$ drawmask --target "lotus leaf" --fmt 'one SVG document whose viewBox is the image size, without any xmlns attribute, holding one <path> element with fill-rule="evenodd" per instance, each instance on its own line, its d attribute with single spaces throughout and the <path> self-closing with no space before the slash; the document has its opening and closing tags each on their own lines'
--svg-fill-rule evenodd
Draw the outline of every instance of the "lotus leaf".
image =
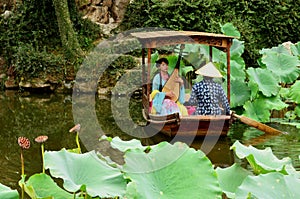
<svg viewBox="0 0 300 199">
<path fill-rule="evenodd" d="M 228 23 L 224 24 L 222 27 L 221 25 L 221 30 L 223 34 L 231 36 L 238 37 L 238 38 L 240 37 L 240 33 L 235 26 L 231 23 Z"/>
<path fill-rule="evenodd" d="M 251 172 L 250 172 L 243 168 L 239 165 L 235 163 L 233 165 L 227 168 L 221 169 L 223 168 L 216 168 L 217 175 L 219 180 L 220 186 L 228 198 L 233 198 L 235 197 L 235 193 L 237 189 L 242 183 L 245 178 L 249 175 L 252 175 Z M 234 175 L 234 179 L 233 181 L 233 177 Z"/>
<path fill-rule="evenodd" d="M 288 107 L 288 104 L 284 103 L 281 99 L 280 96 L 276 95 L 278 96 L 270 97 L 261 97 L 257 100 L 260 101 L 262 102 L 260 103 L 265 103 L 267 108 L 267 109 L 272 110 L 281 110 Z"/>
<path fill-rule="evenodd" d="M 279 82 L 284 83 L 291 83 L 297 79 L 299 75 L 299 71 L 298 67 L 300 64 L 300 62 L 296 56 L 289 55 L 281 53 L 274 52 L 272 51 L 268 51 L 262 58 L 262 62 L 266 64 L 267 68 L 279 77 Z"/>
<path fill-rule="evenodd" d="M 175 199 L 188 198 L 221 198 L 222 194 L 217 178 L 216 174 L 213 168 L 212 164 L 202 151 L 197 151 L 194 149 L 190 148 L 184 143 L 177 142 L 173 145 L 166 142 L 162 142 L 157 145 L 152 146 L 150 151 L 146 153 L 138 149 L 126 151 L 124 169 L 125 175 L 133 181 L 136 185 L 136 191 L 146 199 L 159 198 L 170 198 Z"/>
<path fill-rule="evenodd" d="M 293 101 L 299 104 L 300 102 L 300 81 L 298 80 L 291 86 L 289 95 Z"/>
<path fill-rule="evenodd" d="M 235 142 L 231 147 L 235 152 L 237 156 L 241 159 L 246 158 L 256 174 L 266 173 L 276 171 L 281 172 L 286 174 L 287 173 L 285 169 L 286 165 L 291 165 L 291 159 L 288 157 L 284 158 L 280 160 L 274 155 L 270 147 L 268 147 L 263 150 L 257 149 L 251 145 L 247 147 L 242 144 L 238 141 L 235 141 Z"/>
<path fill-rule="evenodd" d="M 250 90 L 249 88 L 244 81 L 242 81 L 237 79 L 232 81 L 231 82 L 231 99 L 230 103 L 231 108 L 244 105 L 247 100 L 249 100 L 250 96 Z"/>
<path fill-rule="evenodd" d="M 19 195 L 17 190 L 13 190 L 8 187 L 4 186 L 6 185 L 0 184 L 0 198 L 3 199 L 19 199 Z"/>
<path fill-rule="evenodd" d="M 293 55 L 295 56 L 299 56 L 300 54 L 300 42 L 297 43 L 293 45 L 291 45 L 291 50 Z"/>
<path fill-rule="evenodd" d="M 288 49 L 281 44 L 276 47 L 272 47 L 271 49 L 262 49 L 260 52 L 260 54 L 266 54 L 272 52 L 280 53 L 283 54 L 290 55 L 290 53 Z"/>
<path fill-rule="evenodd" d="M 233 39 L 233 42 L 231 47 L 230 50 L 231 59 L 234 60 L 236 59 L 234 58 L 240 57 L 244 52 L 244 42 L 242 41 L 236 40 L 238 39 Z"/>
<path fill-rule="evenodd" d="M 242 61 L 238 59 L 233 59 L 235 60 L 231 60 L 231 80 L 236 80 L 245 81 L 246 77 L 245 68 L 245 63 Z"/>
<path fill-rule="evenodd" d="M 143 150 L 144 150 L 148 147 L 142 145 L 140 141 L 136 139 L 133 139 L 128 141 L 124 141 L 117 137 L 112 138 L 104 136 L 101 137 L 102 140 L 105 139 L 109 141 L 110 141 L 110 145 L 114 148 L 120 150 L 118 151 L 124 152 L 130 149 L 134 149 L 137 148 Z"/>
<path fill-rule="evenodd" d="M 125 179 L 119 169 L 111 167 L 104 161 L 99 159 L 94 151 L 82 154 L 71 153 L 64 149 L 60 151 L 45 151 L 45 167 L 49 169 L 52 176 L 57 178 L 61 178 L 65 181 L 63 185 L 65 189 L 71 192 L 77 192 L 84 184 L 86 187 L 86 189 L 89 195 L 93 197 L 97 196 L 102 197 L 110 197 L 121 196 L 125 193 L 126 185 Z"/>
<path fill-rule="evenodd" d="M 249 86 L 250 84 L 254 85 L 257 85 L 259 90 L 266 96 L 269 97 L 273 95 L 274 96 L 278 94 L 280 86 L 279 87 L 278 82 L 277 80 L 272 73 L 272 72 L 267 69 L 256 68 L 255 70 L 254 68 L 250 68 L 246 71 L 249 75 Z"/>
<path fill-rule="evenodd" d="M 236 199 L 243 199 L 248 198 L 249 194 L 253 198 L 271 199 L 278 198 L 282 199 L 283 198 L 293 199 L 300 198 L 300 179 L 294 176 L 290 175 L 284 175 L 277 172 L 272 173 L 264 174 L 257 176 L 248 176 L 243 182 L 236 192 Z"/>
<path fill-rule="evenodd" d="M 62 198 L 67 199 L 73 199 L 74 195 L 62 189 L 55 183 L 51 177 L 43 173 L 39 174 L 35 174 L 30 177 L 26 183 L 22 182 L 21 180 L 20 185 L 20 186 L 24 185 L 24 188 L 26 192 L 31 198 L 42 199 Z"/>
<path fill-rule="evenodd" d="M 264 100 L 255 100 L 251 102 L 249 101 L 246 102 L 243 107 L 244 107 L 245 111 L 243 115 L 245 115 L 245 116 L 253 119 L 259 121 L 264 122 L 268 122 L 271 114 L 270 115 L 270 111 L 268 111 L 268 106 L 262 101 Z"/>
</svg>

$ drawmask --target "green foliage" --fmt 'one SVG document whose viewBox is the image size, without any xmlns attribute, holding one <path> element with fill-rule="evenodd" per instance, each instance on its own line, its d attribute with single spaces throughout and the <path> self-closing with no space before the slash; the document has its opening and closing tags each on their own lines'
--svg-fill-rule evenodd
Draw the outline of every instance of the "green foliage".
<svg viewBox="0 0 300 199">
<path fill-rule="evenodd" d="M 111 197 L 120 196 L 125 193 L 125 180 L 119 170 L 110 166 L 106 164 L 106 162 L 99 159 L 94 151 L 89 152 L 84 154 L 78 154 L 69 152 L 64 149 L 57 152 L 45 152 L 45 167 L 50 169 L 51 175 L 55 177 L 64 179 L 64 188 L 71 192 L 76 192 L 81 189 L 84 184 L 87 192 L 90 196 L 94 197 L 98 196 L 103 197 Z"/>
<path fill-rule="evenodd" d="M 34 1 L 28 0 L 24 0 L 13 10 L 13 14 L 6 19 L 2 17 L 0 19 L 0 37 L 1 45 L 0 56 L 4 57 L 6 60 L 7 67 L 17 64 L 16 69 L 16 73 L 30 77 L 41 75 L 32 73 L 44 71 L 42 72 L 47 75 L 48 69 L 52 72 L 58 69 L 62 71 L 67 67 L 72 67 L 81 64 L 80 57 L 72 60 L 65 57 L 65 53 L 61 48 L 61 43 L 57 21 L 54 8 L 51 0 Z M 81 14 L 78 11 L 75 2 L 76 1 L 68 0 L 68 2 L 70 13 L 70 17 L 74 25 L 74 28 L 79 41 L 82 48 L 87 50 L 93 47 L 93 42 L 100 37 L 101 30 L 98 26 L 87 19 L 83 19 Z M 24 51 L 29 50 L 32 54 L 32 56 Z"/>
<path fill-rule="evenodd" d="M 300 71 L 298 67 L 300 64 L 298 57 L 287 54 L 286 55 L 286 51 L 280 52 L 269 51 L 271 50 L 264 52 L 262 59 L 262 63 L 264 63 L 268 69 L 276 74 L 279 78 L 279 82 L 282 83 L 291 83 L 297 79 L 299 75 Z"/>
<path fill-rule="evenodd" d="M 186 144 L 179 142 L 172 144 L 165 142 L 145 147 L 137 140 L 123 141 L 117 137 L 112 138 L 103 136 L 101 140 L 108 140 L 113 148 L 121 150 L 124 154 L 125 164 L 112 167 L 112 161 L 107 159 L 101 159 L 101 153 L 98 157 L 94 151 L 81 154 L 71 153 L 64 149 L 57 151 L 46 151 L 45 156 L 45 163 L 51 175 L 43 174 L 33 174 L 26 182 L 24 176 L 19 182 L 20 186 L 24 188 L 27 194 L 32 198 L 72 198 L 111 197 L 138 198 L 183 198 L 187 196 L 194 198 L 222 198 L 222 193 L 226 194 L 226 198 L 245 198 L 249 197 L 262 198 L 277 198 L 277 196 L 291 198 L 298 198 L 300 194 L 299 188 L 300 184 L 300 174 L 293 166 L 289 157 L 279 159 L 275 156 L 270 148 L 260 149 L 251 146 L 246 146 L 237 141 L 230 147 L 234 151 L 237 158 L 246 160 L 251 168 L 236 163 L 226 168 L 214 168 L 211 162 L 202 151 L 189 148 Z M 62 178 L 64 188 L 59 187 L 52 178 Z M 0 194 L 5 194 L 9 188 L 0 189 Z M 12 196 L 7 198 L 16 198 Z"/>
<path fill-rule="evenodd" d="M 280 197 L 281 198 L 296 198 L 300 197 L 297 186 L 300 186 L 300 180 L 290 175 L 284 175 L 280 173 L 276 172 L 277 173 L 270 173 L 262 175 L 256 176 L 250 176 L 246 178 L 241 186 L 237 190 L 235 195 L 237 199 L 241 197 L 241 199 L 250 197 L 253 198 L 257 198 L 272 199 Z"/>
<path fill-rule="evenodd" d="M 251 88 L 251 90 L 254 94 L 251 95 L 254 96 L 257 94 L 257 91 L 261 91 L 265 96 L 269 97 L 277 95 L 279 91 L 280 85 L 279 87 L 278 82 L 276 78 L 272 72 L 267 69 L 255 68 L 249 68 L 247 71 L 247 72 L 249 76 L 249 83 L 248 83 Z"/>
<path fill-rule="evenodd" d="M 141 150 L 129 150 L 126 152 L 124 168 L 125 174 L 136 186 L 136 191 L 138 193 L 146 198 L 183 198 L 187 196 L 187 195 L 192 198 L 221 198 L 222 193 L 214 170 L 212 164 L 203 152 L 194 150 L 183 143 L 176 142 L 173 146 L 166 142 L 162 142 L 157 145 L 151 146 L 151 150 L 147 153 Z"/>
<path fill-rule="evenodd" d="M 65 191 L 58 186 L 50 176 L 42 173 L 40 174 L 35 174 L 30 177 L 28 181 L 25 182 L 21 180 L 19 183 L 21 187 L 23 186 L 25 190 L 25 191 L 31 198 L 48 199 L 55 197 L 60 198 L 72 199 L 73 198 L 73 194 L 71 194 Z"/>
<path fill-rule="evenodd" d="M 0 184 L 0 198 L 5 199 L 19 199 L 19 195 L 17 191 L 15 190 L 13 190 L 8 187 L 4 185 Z"/>
<path fill-rule="evenodd" d="M 239 164 L 235 163 L 234 164 L 227 168 L 224 168 L 222 169 L 218 167 L 216 170 L 219 180 L 220 184 L 220 186 L 225 194 L 230 198 L 234 198 L 235 196 L 235 190 L 243 183 L 244 179 L 250 175 L 254 175 L 251 172 L 243 168 L 239 165 Z M 233 181 L 232 179 L 232 175 L 233 173 L 235 177 Z"/>
<path fill-rule="evenodd" d="M 300 21 L 300 2 L 289 0 L 268 2 L 264 0 L 254 1 L 244 1 L 234 0 L 230 1 L 200 0 L 183 0 L 185 1 L 169 0 L 160 1 L 154 0 L 134 0 L 128 7 L 123 21 L 121 25 L 121 30 L 126 30 L 143 27 L 160 27 L 175 30 L 189 30 L 211 32 L 219 33 L 219 24 L 232 23 L 239 30 L 241 37 L 239 38 L 245 42 L 245 52 L 243 56 L 248 66 L 257 66 L 256 60 L 259 58 L 259 50 L 266 47 L 268 48 L 282 43 L 288 41 L 295 43 L 299 41 L 300 37 L 298 33 L 298 29 Z"/>
<path fill-rule="evenodd" d="M 289 93 L 290 99 L 291 97 L 292 101 L 298 104 L 300 104 L 300 82 L 298 79 L 291 87 Z"/>
<path fill-rule="evenodd" d="M 45 50 L 36 50 L 32 45 L 28 44 L 23 44 L 18 47 L 16 54 L 13 56 L 15 57 L 14 61 L 14 65 L 19 77 L 21 77 L 25 79 L 28 79 L 32 77 L 40 77 L 44 75 L 44 74 L 51 73 L 63 74 L 63 68 L 58 67 L 59 65 L 64 66 L 65 66 L 65 60 L 63 56 L 49 53 Z"/>
</svg>

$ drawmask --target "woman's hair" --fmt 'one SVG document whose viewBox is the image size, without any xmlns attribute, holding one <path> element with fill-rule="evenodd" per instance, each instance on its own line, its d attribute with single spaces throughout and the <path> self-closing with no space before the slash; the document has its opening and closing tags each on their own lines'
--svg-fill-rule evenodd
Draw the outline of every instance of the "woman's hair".
<svg viewBox="0 0 300 199">
<path fill-rule="evenodd" d="M 168 66 L 169 63 L 167 58 L 160 58 L 160 59 L 156 61 L 156 67 L 159 67 L 162 62 L 165 62 Z"/>
</svg>

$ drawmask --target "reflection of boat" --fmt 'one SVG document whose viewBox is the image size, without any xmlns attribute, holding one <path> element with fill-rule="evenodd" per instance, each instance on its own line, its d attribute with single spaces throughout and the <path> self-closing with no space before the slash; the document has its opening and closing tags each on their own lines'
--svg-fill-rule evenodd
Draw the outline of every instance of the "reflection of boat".
<svg viewBox="0 0 300 199">
<path fill-rule="evenodd" d="M 143 115 L 151 127 L 170 136 L 180 135 L 187 136 L 223 135 L 227 135 L 228 130 L 231 122 L 231 116 L 224 115 L 216 116 L 198 116 L 194 115 L 184 116 L 180 116 L 177 113 L 165 116 L 154 115 L 149 113 L 149 102 L 151 90 L 151 81 L 150 77 L 151 65 L 151 55 L 152 49 L 168 45 L 185 44 L 203 44 L 209 46 L 210 61 L 212 61 L 212 48 L 214 47 L 222 51 L 226 52 L 227 58 L 227 95 L 229 103 L 230 101 L 230 48 L 232 43 L 233 37 L 219 34 L 189 31 L 156 31 L 152 32 L 142 32 L 130 33 L 139 40 L 143 47 L 142 52 L 142 62 L 143 66 L 142 71 L 143 93 L 142 97 L 143 105 Z M 145 61 L 145 49 L 147 49 L 147 67 Z"/>
</svg>

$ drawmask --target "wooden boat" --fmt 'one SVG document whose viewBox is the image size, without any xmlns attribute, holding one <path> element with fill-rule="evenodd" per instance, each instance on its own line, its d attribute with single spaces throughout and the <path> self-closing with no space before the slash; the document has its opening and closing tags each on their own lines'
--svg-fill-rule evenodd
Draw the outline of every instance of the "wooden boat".
<svg viewBox="0 0 300 199">
<path fill-rule="evenodd" d="M 209 46 L 210 60 L 212 62 L 212 48 L 214 47 L 225 52 L 227 56 L 227 97 L 230 104 L 230 49 L 234 37 L 218 34 L 202 32 L 188 31 L 171 31 L 136 32 L 130 34 L 134 37 L 137 38 L 142 45 L 142 74 L 143 89 L 142 93 L 143 110 L 143 114 L 148 123 L 148 126 L 169 136 L 202 136 L 211 135 L 222 136 L 227 135 L 231 122 L 232 117 L 228 115 L 206 116 L 197 115 L 181 116 L 177 113 L 164 116 L 150 114 L 149 109 L 149 104 L 151 89 L 151 81 L 150 77 L 151 65 L 151 54 L 153 49 L 163 46 L 181 44 L 203 44 Z M 147 65 L 145 62 L 146 56 L 145 55 L 147 50 Z"/>
</svg>

